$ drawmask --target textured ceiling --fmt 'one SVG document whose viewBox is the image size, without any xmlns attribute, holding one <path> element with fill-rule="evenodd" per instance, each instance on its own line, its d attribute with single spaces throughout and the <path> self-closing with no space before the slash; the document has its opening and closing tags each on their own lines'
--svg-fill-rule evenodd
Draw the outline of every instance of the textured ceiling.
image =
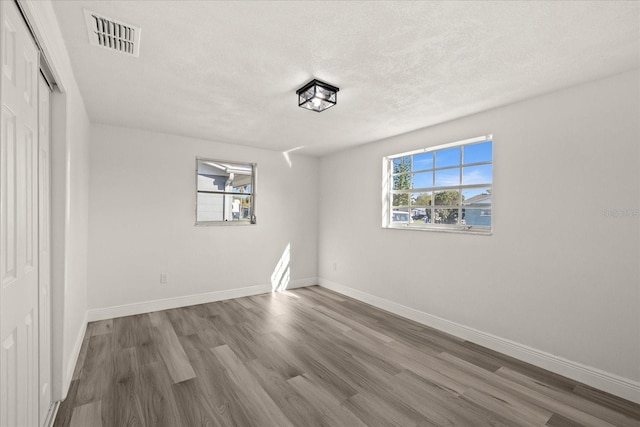
<svg viewBox="0 0 640 427">
<path fill-rule="evenodd" d="M 334 2 L 90 1 L 57 1 L 53 4 L 90 118 L 97 122 L 283 151 L 302 146 L 301 153 L 319 155 L 396 135 L 597 78 L 640 67 L 640 2 Z M 134 58 L 89 45 L 83 14 L 83 7 L 142 28 L 140 58 Z M 319 114 L 298 107 L 295 90 L 314 77 L 340 87 L 337 106 Z"/>
</svg>

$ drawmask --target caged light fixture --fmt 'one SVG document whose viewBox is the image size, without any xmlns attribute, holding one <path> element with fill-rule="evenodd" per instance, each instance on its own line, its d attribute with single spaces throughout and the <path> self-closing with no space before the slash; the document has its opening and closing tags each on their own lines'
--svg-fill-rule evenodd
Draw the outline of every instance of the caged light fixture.
<svg viewBox="0 0 640 427">
<path fill-rule="evenodd" d="M 297 90 L 298 100 L 299 106 L 313 111 L 320 112 L 325 110 L 333 106 L 337 103 L 337 94 L 339 88 L 314 79 Z"/>
</svg>

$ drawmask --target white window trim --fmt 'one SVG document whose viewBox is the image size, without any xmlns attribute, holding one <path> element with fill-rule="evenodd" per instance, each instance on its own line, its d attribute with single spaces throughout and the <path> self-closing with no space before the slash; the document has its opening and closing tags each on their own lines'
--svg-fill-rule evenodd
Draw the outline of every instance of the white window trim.
<svg viewBox="0 0 640 427">
<path fill-rule="evenodd" d="M 198 227 L 217 226 L 249 226 L 257 224 L 256 218 L 257 178 L 257 163 L 234 161 L 230 161 L 219 159 L 215 159 L 207 157 L 196 157 L 195 164 L 195 196 L 194 209 L 195 221 L 194 225 Z M 198 207 L 198 162 L 201 161 L 219 163 L 223 164 L 227 163 L 232 164 L 238 164 L 251 166 L 252 170 L 252 175 L 251 186 L 252 192 L 250 193 L 252 198 L 250 215 L 252 219 L 249 221 L 197 221 Z M 236 193 L 240 195 L 244 193 Z"/>
<path fill-rule="evenodd" d="M 420 231 L 455 233 L 482 235 L 492 235 L 494 222 L 493 220 L 494 206 L 493 199 L 491 208 L 492 214 L 491 226 L 487 227 L 479 226 L 470 226 L 455 224 L 427 224 L 420 226 L 408 226 L 408 224 L 394 223 L 391 220 L 391 214 L 393 210 L 392 201 L 392 183 L 393 159 L 428 152 L 436 151 L 459 146 L 488 141 L 495 142 L 492 134 L 486 135 L 430 147 L 390 155 L 383 157 L 382 162 L 382 228 L 386 229 Z M 450 188 L 471 188 L 476 187 L 481 188 L 487 186 L 483 184 L 465 186 L 461 184 L 460 186 L 455 186 Z M 492 167 L 491 184 L 490 186 L 493 193 L 493 177 L 494 151 L 492 147 L 492 152 L 491 163 Z M 439 190 L 447 188 L 444 187 L 433 187 Z M 411 216 L 411 209 L 409 209 L 409 216 Z M 447 205 L 441 208 L 447 208 Z"/>
</svg>

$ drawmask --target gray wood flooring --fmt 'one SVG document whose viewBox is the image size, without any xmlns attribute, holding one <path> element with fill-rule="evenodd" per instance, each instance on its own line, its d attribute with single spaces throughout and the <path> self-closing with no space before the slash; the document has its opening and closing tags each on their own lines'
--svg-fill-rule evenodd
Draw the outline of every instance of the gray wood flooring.
<svg viewBox="0 0 640 427">
<path fill-rule="evenodd" d="M 464 426 L 640 426 L 640 406 L 495 352 L 372 307 L 316 286 L 279 293 L 249 297 L 91 323 L 88 327 L 67 399 L 62 403 L 55 422 L 56 427 L 144 426 L 148 427 L 231 426 Z"/>
</svg>

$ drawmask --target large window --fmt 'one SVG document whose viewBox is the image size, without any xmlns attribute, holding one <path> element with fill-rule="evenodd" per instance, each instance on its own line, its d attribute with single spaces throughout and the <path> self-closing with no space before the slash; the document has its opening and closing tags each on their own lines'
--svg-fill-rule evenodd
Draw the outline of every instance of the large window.
<svg viewBox="0 0 640 427">
<path fill-rule="evenodd" d="M 475 233 L 490 233 L 492 225 L 492 176 L 493 160 L 491 135 L 463 141 L 385 157 L 383 161 L 383 173 L 385 177 L 383 226 L 389 228 L 398 228 L 452 231 L 463 231 Z"/>
<path fill-rule="evenodd" d="M 196 184 L 197 188 L 196 213 L 196 225 L 221 224 L 255 224 L 256 165 L 251 163 L 240 163 L 198 158 L 196 162 Z"/>
</svg>

